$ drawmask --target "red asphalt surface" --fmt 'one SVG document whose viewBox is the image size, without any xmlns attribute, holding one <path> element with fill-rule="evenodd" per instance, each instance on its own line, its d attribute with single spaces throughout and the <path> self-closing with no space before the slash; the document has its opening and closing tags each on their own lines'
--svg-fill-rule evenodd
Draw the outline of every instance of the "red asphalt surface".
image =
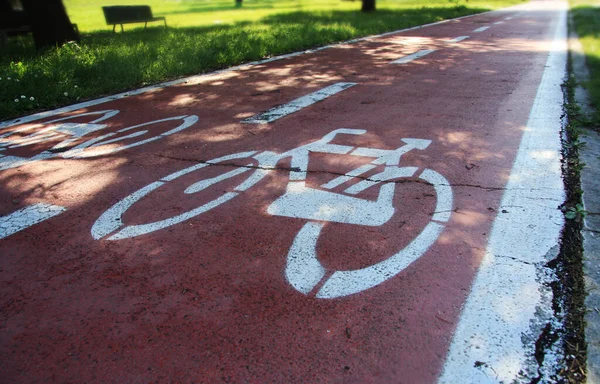
<svg viewBox="0 0 600 384">
<path fill-rule="evenodd" d="M 305 383 L 322 382 L 433 383 L 439 375 L 463 304 L 484 251 L 509 173 L 539 84 L 557 20 L 555 12 L 519 12 L 512 10 L 490 13 L 320 51 L 224 73 L 204 83 L 175 86 L 90 107 L 83 111 L 118 109 L 121 113 L 105 121 L 110 131 L 160 118 L 194 114 L 200 118 L 193 127 L 151 143 L 108 155 L 84 159 L 55 158 L 0 172 L 0 217 L 40 201 L 67 208 L 64 213 L 0 240 L 0 381 L 5 383 L 46 382 L 266 382 Z M 127 195 L 180 169 L 224 155 L 251 150 L 282 152 L 319 139 L 337 128 L 367 129 L 363 136 L 339 135 L 334 143 L 395 150 L 405 137 L 433 140 L 426 150 L 413 150 L 402 157 L 401 165 L 432 169 L 447 177 L 454 193 L 453 214 L 436 243 L 425 254 L 398 275 L 367 291 L 336 299 L 321 299 L 300 293 L 287 283 L 284 272 L 288 250 L 306 220 L 268 215 L 267 207 L 286 191 L 288 159 L 260 183 L 225 204 L 189 220 L 149 234 L 122 240 L 95 240 L 89 231 L 100 215 Z M 435 210 L 435 193 L 429 184 L 407 182 L 396 186 L 395 216 L 380 228 L 327 222 L 317 248 L 320 261 L 329 270 L 359 269 L 385 259 L 407 244 L 426 226 Z M 239 185 L 246 173 L 194 194 L 182 193 L 191 183 L 229 171 L 233 167 L 210 166 L 181 177 L 134 204 L 122 218 L 126 225 L 160 220 L 196 207 Z M 240 120 L 338 82 L 354 82 L 358 85 L 269 124 L 241 124 Z M 369 160 L 345 155 L 311 154 L 307 184 L 316 187 Z M 422 48 L 438 51 L 404 65 L 389 63 Z M 371 188 L 359 196 L 373 199 L 379 188 Z M 178 124 L 166 123 L 152 128 L 164 132 Z M 471 37 L 454 45 L 444 42 L 459 36 Z M 36 153 L 54 144 L 18 150 Z M 489 25 L 490 29 L 476 34 L 472 30 Z M 231 162 L 246 165 L 248 160 Z"/>
</svg>

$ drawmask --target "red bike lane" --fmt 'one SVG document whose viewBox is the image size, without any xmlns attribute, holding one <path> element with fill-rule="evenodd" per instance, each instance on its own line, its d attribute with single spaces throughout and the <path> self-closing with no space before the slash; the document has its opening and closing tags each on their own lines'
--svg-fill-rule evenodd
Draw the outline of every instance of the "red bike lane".
<svg viewBox="0 0 600 384">
<path fill-rule="evenodd" d="M 492 222 L 501 213 L 500 202 L 534 99 L 558 19 L 555 11 L 512 11 L 491 13 L 338 46 L 305 55 L 259 64 L 174 86 L 3 129 L 0 134 L 28 129 L 2 138 L 13 146 L 0 153 L 25 158 L 55 146 L 45 156 L 31 162 L 6 164 L 0 175 L 0 217 L 40 202 L 65 209 L 54 216 L 0 239 L 1 370 L 6 382 L 435 382 L 441 371 L 460 312 L 486 248 Z M 120 111 L 75 117 L 53 131 L 58 135 L 39 139 L 49 120 L 94 111 Z M 336 90 L 315 104 L 288 103 L 328 87 Z M 174 118 L 140 128 L 150 132 L 135 137 L 136 124 Z M 77 147 L 89 137 L 99 138 L 91 147 Z M 59 145 L 85 128 L 82 138 Z M 257 175 L 256 184 L 243 186 L 250 175 Z M 313 144 L 342 128 L 330 141 Z M 370 167 L 363 174 L 351 174 L 358 167 Z M 382 189 L 393 199 L 383 205 Z M 427 140 L 412 147 L 407 139 Z M 292 150 L 313 143 L 306 152 Z M 142 144 L 118 150 L 131 142 Z M 360 206 L 357 199 L 373 203 Z"/>
</svg>

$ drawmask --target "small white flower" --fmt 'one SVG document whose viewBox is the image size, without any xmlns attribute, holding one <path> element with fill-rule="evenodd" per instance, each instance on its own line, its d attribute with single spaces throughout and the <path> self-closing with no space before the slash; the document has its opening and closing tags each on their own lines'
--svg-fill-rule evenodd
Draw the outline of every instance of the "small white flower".
<svg viewBox="0 0 600 384">
<path fill-rule="evenodd" d="M 0 77 L 0 80 L 2 80 L 2 77 Z"/>
<path fill-rule="evenodd" d="M 19 101 L 19 99 L 14 99 L 14 102 L 18 103 Z"/>
<path fill-rule="evenodd" d="M 7 80 L 11 80 L 11 77 L 7 77 Z"/>
<path fill-rule="evenodd" d="M 33 96 L 29 98 L 31 100 L 29 101 L 34 101 L 35 100 Z"/>
<path fill-rule="evenodd" d="M 64 92 L 64 96 L 68 96 L 68 92 Z"/>
<path fill-rule="evenodd" d="M 25 95 L 21 95 L 21 99 L 25 99 L 27 97 Z"/>
<path fill-rule="evenodd" d="M 17 79 L 14 81 L 19 82 L 19 79 Z"/>
<path fill-rule="evenodd" d="M 74 88 L 78 88 L 78 86 L 76 85 L 74 85 Z"/>
</svg>

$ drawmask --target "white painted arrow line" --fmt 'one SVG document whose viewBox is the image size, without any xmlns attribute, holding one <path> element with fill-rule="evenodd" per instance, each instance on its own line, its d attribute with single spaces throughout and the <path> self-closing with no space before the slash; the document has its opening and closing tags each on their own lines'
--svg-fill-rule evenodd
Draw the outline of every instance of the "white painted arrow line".
<svg viewBox="0 0 600 384">
<path fill-rule="evenodd" d="M 400 58 L 396 60 L 391 62 L 391 64 L 405 64 L 414 60 L 420 58 L 429 54 L 435 52 L 435 50 L 421 50 L 414 53 Z"/>
<path fill-rule="evenodd" d="M 489 26 L 485 26 L 483 27 L 478 28 L 474 30 L 472 31 L 476 33 L 482 32 L 490 28 Z"/>
<path fill-rule="evenodd" d="M 42 203 L 37 204 L 31 205 L 18 210 L 8 215 L 0 217 L 0 239 L 2 239 L 38 223 L 60 214 L 67 209 L 59 206 Z"/>
<path fill-rule="evenodd" d="M 242 123 L 259 124 L 269 123 L 283 117 L 300 110 L 317 102 L 325 99 L 344 90 L 356 85 L 356 83 L 346 82 L 340 82 L 327 87 L 307 95 L 301 97 L 283 105 L 276 107 L 246 119 L 242 120 Z"/>
</svg>

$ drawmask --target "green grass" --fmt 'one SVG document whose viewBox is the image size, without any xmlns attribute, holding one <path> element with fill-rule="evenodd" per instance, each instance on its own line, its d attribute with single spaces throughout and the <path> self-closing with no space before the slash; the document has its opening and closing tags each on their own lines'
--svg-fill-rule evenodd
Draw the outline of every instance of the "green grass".
<svg viewBox="0 0 600 384">
<path fill-rule="evenodd" d="M 600 124 L 600 0 L 572 0 L 571 2 L 574 25 L 585 52 L 587 65 L 590 71 L 590 81 L 584 84 L 589 93 L 592 104 L 596 111 L 594 118 L 595 124 Z"/>
<path fill-rule="evenodd" d="M 244 0 L 243 8 L 235 8 L 233 0 L 101 0 L 93 2 L 85 0 L 64 0 L 72 22 L 77 23 L 82 34 L 81 44 L 70 44 L 41 53 L 36 52 L 30 37 L 13 38 L 0 52 L 0 120 L 11 118 L 96 97 L 188 75 L 205 72 L 263 58 L 359 37 L 447 19 L 520 3 L 523 0 L 444 0 L 378 0 L 378 11 L 371 14 L 360 13 L 360 1 L 319 0 Z M 160 25 L 146 30 L 126 24 L 126 32 L 114 34 L 105 23 L 100 7 L 105 4 L 151 4 L 155 16 L 166 16 L 169 27 L 166 31 Z"/>
</svg>

